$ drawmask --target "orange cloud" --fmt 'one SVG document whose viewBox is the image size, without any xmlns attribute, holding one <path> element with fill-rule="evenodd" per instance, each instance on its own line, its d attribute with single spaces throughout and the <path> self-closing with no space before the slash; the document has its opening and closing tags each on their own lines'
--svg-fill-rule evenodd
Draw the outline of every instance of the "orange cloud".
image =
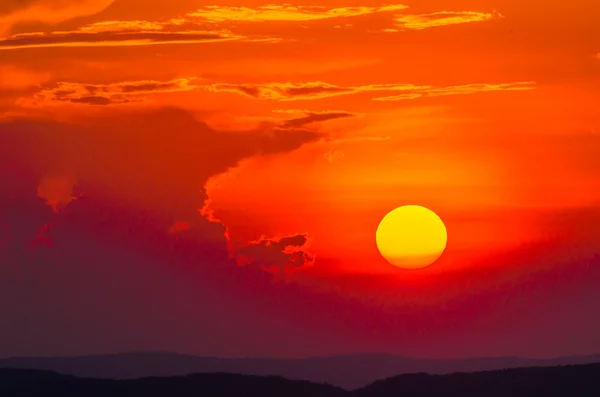
<svg viewBox="0 0 600 397">
<path fill-rule="evenodd" d="M 169 23 L 134 20 L 128 21 L 104 21 L 91 24 L 80 27 L 77 31 L 81 32 L 98 33 L 102 33 L 114 31 L 114 32 L 139 31 L 160 31 L 164 30 L 166 26 L 169 26 Z"/>
<path fill-rule="evenodd" d="M 282 101 L 317 99 L 335 96 L 354 94 L 369 91 L 394 91 L 411 90 L 429 87 L 422 87 L 409 84 L 388 84 L 357 86 L 342 87 L 323 82 L 307 82 L 305 83 L 282 83 L 260 84 L 214 84 L 207 87 L 210 90 L 217 92 L 232 92 L 251 97 L 255 99 L 266 99 Z"/>
<path fill-rule="evenodd" d="M 398 95 L 373 99 L 381 101 L 415 99 L 427 96 L 434 96 L 468 94 L 479 92 L 507 90 L 522 90 L 533 89 L 533 82 L 521 82 L 505 84 L 475 84 L 445 87 L 419 86 L 408 84 L 384 84 L 353 86 L 338 86 L 322 82 L 309 82 L 305 83 L 282 83 L 260 84 L 213 84 L 206 87 L 210 90 L 217 92 L 233 92 L 255 99 L 284 101 L 311 100 L 343 95 L 348 95 L 369 92 L 397 91 L 403 93 Z"/>
<path fill-rule="evenodd" d="M 533 82 L 516 82 L 518 83 L 496 84 L 474 84 L 430 89 L 425 91 L 386 97 L 373 98 L 373 100 L 380 101 L 392 101 L 414 99 L 425 97 L 431 97 L 453 95 L 462 95 L 482 92 L 503 91 L 515 91 L 530 90 L 534 89 Z"/>
<path fill-rule="evenodd" d="M 73 31 L 44 33 L 40 32 L 17 34 L 0 40 L 0 50 L 11 50 L 23 48 L 68 47 L 96 47 L 119 46 L 137 46 L 186 43 L 201 43 L 231 41 L 244 39 L 244 36 L 234 34 L 229 30 L 206 31 L 197 30 L 171 31 L 165 29 L 165 25 L 140 21 L 111 21 L 85 26 Z"/>
<path fill-rule="evenodd" d="M 495 11 L 491 13 L 486 13 L 471 11 L 464 11 L 456 12 L 442 11 L 433 13 L 425 14 L 407 15 L 397 16 L 395 19 L 396 25 L 399 30 L 420 30 L 435 27 L 476 22 L 481 22 L 504 17 Z M 394 31 L 394 29 L 390 29 L 389 31 Z"/>
<path fill-rule="evenodd" d="M 46 88 L 35 94 L 34 98 L 39 101 L 45 102 L 58 101 L 62 102 L 81 103 L 95 105 L 105 105 L 129 103 L 129 102 L 142 100 L 144 95 L 159 93 L 165 93 L 189 91 L 198 88 L 193 84 L 194 78 L 181 78 L 163 82 L 150 80 L 130 82 L 123 82 L 111 84 L 89 84 L 65 82 L 60 82 L 55 86 L 51 88 Z"/>
<path fill-rule="evenodd" d="M 330 8 L 322 6 L 296 6 L 286 4 L 282 5 L 267 5 L 254 8 L 246 7 L 212 6 L 206 6 L 186 16 L 193 18 L 199 18 L 205 21 L 215 23 L 238 22 L 272 22 L 276 21 L 293 22 L 303 22 L 323 20 L 337 18 L 344 18 L 361 16 L 379 13 L 394 13 L 394 21 L 397 28 L 383 29 L 388 32 L 397 32 L 401 30 L 419 30 L 434 27 L 484 21 L 503 17 L 497 12 L 488 13 L 472 11 L 460 11 L 456 12 L 444 11 L 426 14 L 398 15 L 397 12 L 409 9 L 407 5 L 387 5 L 378 7 L 370 6 L 361 6 Z M 338 29 L 343 28 L 347 29 L 355 27 L 351 24 L 335 25 Z"/>
<path fill-rule="evenodd" d="M 63 209 L 71 202 L 77 198 L 73 194 L 73 189 L 75 185 L 75 179 L 68 177 L 54 177 L 46 176 L 39 184 L 37 190 L 38 197 L 45 199 L 47 204 L 52 208 L 55 213 L 59 213 Z"/>
<path fill-rule="evenodd" d="M 234 21 L 255 22 L 278 21 L 311 21 L 343 17 L 352 17 L 383 12 L 390 12 L 402 10 L 408 8 L 406 5 L 389 5 L 377 7 L 359 6 L 349 7 L 331 8 L 320 6 L 295 6 L 287 4 L 277 5 L 272 4 L 255 8 L 243 7 L 213 6 L 206 6 L 188 15 L 192 17 L 200 18 L 212 22 L 223 22 Z"/>
<path fill-rule="evenodd" d="M 502 16 L 497 13 L 484 13 L 468 11 L 460 12 L 448 12 L 444 11 L 430 14 L 408 15 L 398 15 L 394 13 L 406 9 L 405 5 L 390 5 L 378 7 L 359 6 L 351 7 L 331 8 L 316 6 L 267 5 L 255 8 L 242 7 L 208 6 L 183 16 L 159 21 L 129 20 L 118 20 L 102 21 L 80 27 L 71 31 L 35 32 L 15 34 L 0 39 L 0 50 L 12 50 L 22 48 L 58 47 L 133 46 L 186 43 L 198 43 L 240 40 L 254 42 L 276 43 L 284 40 L 280 37 L 266 36 L 257 36 L 249 37 L 239 34 L 235 34 L 226 29 L 206 29 L 206 23 L 265 22 L 273 21 L 296 22 L 316 21 L 334 18 L 351 17 L 380 13 L 392 13 L 398 29 L 384 29 L 384 31 L 396 31 L 408 29 L 422 29 L 438 26 L 487 20 Z M 83 0 L 83 4 L 99 4 L 100 0 Z M 346 24 L 344 28 L 353 28 L 352 24 Z"/>
<path fill-rule="evenodd" d="M 10 0 L 2 0 L 2 5 L 0 5 L 0 34 L 4 34 L 11 29 L 13 25 L 23 22 L 40 22 L 54 24 L 69 20 L 78 17 L 94 15 L 105 9 L 115 1 L 113 0 L 80 0 L 76 1 L 68 0 L 36 0 L 32 1 Z M 8 10 L 4 14 L 2 10 Z"/>
</svg>

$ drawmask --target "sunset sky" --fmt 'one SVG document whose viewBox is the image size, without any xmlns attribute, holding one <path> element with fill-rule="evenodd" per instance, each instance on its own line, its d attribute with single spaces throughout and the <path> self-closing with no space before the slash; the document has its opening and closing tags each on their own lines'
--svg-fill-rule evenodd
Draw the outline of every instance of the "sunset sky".
<svg viewBox="0 0 600 397">
<path fill-rule="evenodd" d="M 220 356 L 302 357 L 343 353 L 380 352 L 435 358 L 516 355 L 538 357 L 600 353 L 600 25 L 598 0 L 407 0 L 401 3 L 328 1 L 326 6 L 301 0 L 290 4 L 252 0 L 207 3 L 199 0 L 0 0 L 0 355 L 62 355 L 157 350 Z M 390 265 L 377 250 L 374 231 L 385 214 L 402 205 L 422 205 L 436 212 L 444 220 L 449 238 L 445 253 L 431 266 L 410 272 Z"/>
</svg>

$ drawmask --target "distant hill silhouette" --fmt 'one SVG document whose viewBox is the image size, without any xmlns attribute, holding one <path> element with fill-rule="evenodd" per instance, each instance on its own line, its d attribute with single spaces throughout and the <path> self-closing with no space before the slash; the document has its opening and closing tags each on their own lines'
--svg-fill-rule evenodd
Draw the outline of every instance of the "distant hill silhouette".
<svg viewBox="0 0 600 397">
<path fill-rule="evenodd" d="M 329 385 L 302 381 L 294 381 L 275 376 L 265 377 L 219 373 L 213 374 L 198 374 L 175 377 L 154 377 L 120 380 L 81 378 L 41 370 L 0 369 L 0 397 L 34 397 L 49 396 L 72 397 L 179 397 L 196 396 L 219 397 L 424 397 L 594 397 L 600 396 L 600 363 L 574 366 L 552 367 L 535 367 L 470 373 L 460 373 L 441 375 L 419 374 L 409 374 L 378 381 L 361 389 L 349 391 Z"/>
<path fill-rule="evenodd" d="M 556 367 L 534 367 L 472 373 L 461 373 L 442 375 L 419 374 L 403 375 L 384 380 L 378 381 L 362 389 L 352 392 L 353 397 L 428 397 L 432 396 L 459 397 L 566 397 L 585 397 L 600 396 L 600 364 Z"/>
<path fill-rule="evenodd" d="M 17 368 L 47 370 L 80 377 L 118 379 L 129 379 L 153 376 L 176 376 L 194 373 L 229 373 L 265 376 L 274 375 L 296 380 L 306 380 L 319 383 L 327 383 L 350 390 L 360 388 L 377 380 L 401 374 L 421 372 L 435 374 L 444 374 L 456 372 L 471 372 L 510 368 L 583 364 L 600 362 L 600 355 L 594 356 L 571 357 L 543 360 L 526 359 L 513 357 L 445 360 L 412 359 L 399 356 L 378 354 L 363 354 L 317 358 L 295 359 L 261 359 L 257 358 L 227 359 L 165 353 L 129 353 L 123 354 L 74 357 L 20 358 L 12 358 L 0 359 L 0 368 Z"/>
<path fill-rule="evenodd" d="M 120 380 L 81 378 L 66 376 L 53 372 L 34 370 L 0 369 L 0 396 L 5 397 L 34 397 L 38 396 L 83 397 L 161 397 L 198 396 L 217 397 L 221 396 L 258 397 L 339 397 L 346 396 L 348 392 L 333 386 L 302 381 L 293 381 L 278 377 L 263 377 L 220 373 L 214 374 L 197 374 L 178 377 L 152 377 L 136 379 Z"/>
</svg>

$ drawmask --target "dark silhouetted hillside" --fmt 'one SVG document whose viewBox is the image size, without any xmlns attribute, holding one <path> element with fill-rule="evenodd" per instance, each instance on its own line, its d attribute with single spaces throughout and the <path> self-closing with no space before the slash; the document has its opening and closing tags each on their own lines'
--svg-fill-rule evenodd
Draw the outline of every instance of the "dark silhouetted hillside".
<svg viewBox="0 0 600 397">
<path fill-rule="evenodd" d="M 572 366 L 523 368 L 473 373 L 462 373 L 442 375 L 418 374 L 403 375 L 375 382 L 367 387 L 351 392 L 354 397 L 394 397 L 398 396 L 407 397 L 494 397 L 600 397 L 600 364 Z"/>
<path fill-rule="evenodd" d="M 177 377 L 155 377 L 121 380 L 79 378 L 46 371 L 10 369 L 0 369 L 0 397 L 39 397 L 43 396 L 64 397 L 178 397 L 196 396 L 221 397 L 505 397 L 600 397 L 600 364 L 575 366 L 524 368 L 482 372 L 439 375 L 421 374 L 409 374 L 378 381 L 361 389 L 350 391 L 324 384 L 318 384 L 305 381 L 294 381 L 279 377 L 265 377 L 219 373 L 215 374 L 199 374 Z"/>
<path fill-rule="evenodd" d="M 293 381 L 278 377 L 264 377 L 229 374 L 196 374 L 179 377 L 147 378 L 120 380 L 78 378 L 45 371 L 6 369 L 0 369 L 0 397 L 35 397 L 42 396 L 65 397 L 185 397 L 189 396 L 226 397 L 339 397 L 346 396 L 348 392 L 330 385 L 317 384 L 305 381 Z"/>
<path fill-rule="evenodd" d="M 306 380 L 319 383 L 328 383 L 350 390 L 365 386 L 377 380 L 402 374 L 423 372 L 435 374 L 443 374 L 457 372 L 470 372 L 522 367 L 582 364 L 600 362 L 600 356 L 589 356 L 539 360 L 511 357 L 447 360 L 412 359 L 399 356 L 379 354 L 362 354 L 316 358 L 296 359 L 257 359 L 251 358 L 227 359 L 165 353 L 130 353 L 124 354 L 73 357 L 15 358 L 0 359 L 0 368 L 4 367 L 36 369 L 54 371 L 65 374 L 91 378 L 129 379 L 153 376 L 178 376 L 193 373 L 230 373 L 265 376 L 274 375 L 296 380 Z"/>
</svg>

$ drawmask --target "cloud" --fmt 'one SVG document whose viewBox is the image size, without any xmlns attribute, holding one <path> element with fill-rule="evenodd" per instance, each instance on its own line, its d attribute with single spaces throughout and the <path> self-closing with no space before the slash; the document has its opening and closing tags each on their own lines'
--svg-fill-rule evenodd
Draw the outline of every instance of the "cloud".
<svg viewBox="0 0 600 397">
<path fill-rule="evenodd" d="M 117 46 L 135 46 L 190 43 L 203 43 L 227 41 L 238 41 L 272 43 L 283 42 L 283 38 L 269 35 L 249 37 L 233 33 L 224 27 L 236 26 L 240 22 L 267 22 L 271 21 L 296 22 L 316 21 L 334 18 L 351 17 L 380 13 L 393 13 L 409 8 L 403 5 L 390 5 L 378 7 L 361 6 L 334 8 L 314 6 L 268 5 L 255 8 L 242 7 L 208 6 L 180 17 L 154 21 L 135 20 L 123 21 L 118 20 L 102 21 L 80 27 L 71 31 L 33 32 L 16 34 L 0 39 L 0 50 L 13 50 L 23 48 Z M 499 13 L 461 12 L 443 12 L 415 15 L 394 15 L 397 29 L 383 29 L 387 31 L 398 31 L 398 29 L 419 29 L 452 24 L 480 21 L 501 17 Z M 67 15 L 75 15 L 73 10 L 97 10 L 90 5 L 108 5 L 110 0 L 83 0 L 70 5 L 54 0 L 55 3 L 64 7 L 54 7 Z M 50 0 L 32 3 L 36 10 L 44 4 L 51 4 Z M 352 28 L 352 24 L 346 24 L 345 28 Z M 214 29 L 216 23 L 222 29 Z M 79 4 L 78 9 L 73 4 Z"/>
<path fill-rule="evenodd" d="M 213 130 L 189 113 L 179 109 L 123 112 L 117 116 L 83 118 L 74 124 L 39 119 L 35 120 L 21 119 L 0 121 L 0 156 L 7 167 L 0 167 L 0 177 L 10 189 L 0 197 L 0 211 L 9 214 L 8 228 L 15 260 L 23 259 L 28 248 L 19 243 L 34 240 L 36 231 L 55 220 L 62 219 L 58 224 L 78 229 L 77 236 L 92 234 L 95 240 L 106 246 L 127 244 L 133 249 L 177 260 L 172 251 L 175 237 L 182 256 L 199 255 L 208 266 L 212 263 L 209 259 L 216 256 L 227 258 L 226 229 L 217 221 L 198 213 L 208 200 L 204 186 L 210 177 L 225 172 L 244 158 L 292 151 L 321 137 L 320 133 L 307 129 L 291 128 L 286 130 L 265 125 L 241 134 Z M 63 241 L 57 241 L 57 249 L 65 248 L 61 255 L 83 255 L 75 243 L 69 243 L 73 237 L 65 236 Z M 33 217 L 30 225 L 26 223 L 27 217 Z M 45 215 L 35 216 L 34 209 Z M 94 252 L 99 259 L 103 252 Z"/>
<path fill-rule="evenodd" d="M 224 22 L 235 21 L 252 22 L 285 21 L 289 22 L 312 21 L 345 17 L 352 17 L 384 12 L 392 12 L 409 8 L 404 5 L 389 5 L 376 7 L 360 6 L 334 8 L 330 8 L 322 6 L 295 6 L 287 4 L 277 5 L 273 5 L 260 6 L 255 8 L 243 7 L 213 6 L 206 6 L 192 13 L 187 16 L 198 18 L 212 22 Z"/>
<path fill-rule="evenodd" d="M 206 87 L 210 90 L 217 92 L 232 92 L 240 94 L 256 99 L 263 99 L 282 101 L 305 100 L 325 98 L 336 96 L 354 94 L 369 91 L 392 91 L 411 90 L 428 87 L 421 87 L 408 84 L 398 84 L 376 85 L 354 86 L 342 87 L 323 82 L 307 82 L 305 83 L 281 83 L 259 84 L 213 84 Z"/>
<path fill-rule="evenodd" d="M 25 33 L 13 35 L 0 40 L 0 50 L 12 50 L 26 48 L 66 47 L 100 47 L 123 46 L 141 46 L 167 44 L 196 43 L 222 42 L 245 39 L 244 36 L 237 35 L 227 30 L 208 31 L 194 30 L 171 31 L 164 29 L 164 25 L 141 21 L 130 22 L 112 21 L 82 27 L 73 31 L 47 33 L 43 32 Z"/>
<path fill-rule="evenodd" d="M 143 81 L 121 82 L 109 84 L 91 84 L 67 82 L 59 82 L 52 86 L 43 88 L 33 96 L 35 103 L 65 102 L 96 105 L 111 105 L 142 101 L 148 95 L 163 93 L 183 92 L 201 89 L 217 92 L 234 92 L 254 99 L 284 101 L 309 100 L 368 92 L 400 91 L 398 95 L 372 98 L 377 101 L 395 101 L 453 95 L 465 95 L 483 92 L 504 91 L 517 91 L 534 89 L 534 82 L 524 82 L 493 84 L 485 83 L 443 87 L 421 86 L 406 84 L 386 84 L 355 86 L 338 86 L 322 82 L 254 84 L 214 84 L 204 85 L 196 83 L 197 77 L 189 77 L 163 81 L 147 80 Z M 312 123 L 351 117 L 355 114 L 344 111 L 275 110 L 275 113 L 288 114 L 292 117 L 273 124 L 284 128 L 301 127 Z"/>
<path fill-rule="evenodd" d="M 370 92 L 398 91 L 403 94 L 373 99 L 381 101 L 415 99 L 427 96 L 434 96 L 468 94 L 479 92 L 509 90 L 525 90 L 534 88 L 533 82 L 522 82 L 503 84 L 475 84 L 445 87 L 419 86 L 408 84 L 387 84 L 352 86 L 338 86 L 323 82 L 308 82 L 306 83 L 281 83 L 259 84 L 214 84 L 207 86 L 208 89 L 217 92 L 231 92 L 240 94 L 254 99 L 283 101 L 312 100 L 330 97 Z"/>
<path fill-rule="evenodd" d="M 317 122 L 321 122 L 338 119 L 354 117 L 355 115 L 353 113 L 341 111 L 331 111 L 317 112 L 305 111 L 303 116 L 286 120 L 282 124 L 284 128 L 296 127 L 300 127 Z"/>
<path fill-rule="evenodd" d="M 518 83 L 494 84 L 474 84 L 430 89 L 422 92 L 418 92 L 393 96 L 373 98 L 373 100 L 380 101 L 392 101 L 407 100 L 428 97 L 446 96 L 451 95 L 463 95 L 483 92 L 504 91 L 517 91 L 530 90 L 534 89 L 534 82 L 516 82 Z"/>
<path fill-rule="evenodd" d="M 76 184 L 74 178 L 63 176 L 45 176 L 38 185 L 37 192 L 38 197 L 45 199 L 46 204 L 52 208 L 55 213 L 59 213 L 61 211 L 71 202 L 77 198 L 77 197 L 73 195 L 73 189 Z"/>
<path fill-rule="evenodd" d="M 159 81 L 149 80 L 129 82 L 122 82 L 110 84 L 91 84 L 64 82 L 59 82 L 55 86 L 45 88 L 34 95 L 34 100 L 44 103 L 57 101 L 95 105 L 107 105 L 128 103 L 134 101 L 140 101 L 146 95 L 160 93 L 182 92 L 196 89 L 198 87 L 194 83 L 195 78 L 181 78 L 163 82 Z"/>
<path fill-rule="evenodd" d="M 429 28 L 451 25 L 486 21 L 499 18 L 503 18 L 503 16 L 495 11 L 491 13 L 487 13 L 471 11 L 463 11 L 455 12 L 444 11 L 426 14 L 404 15 L 395 17 L 395 21 L 396 25 L 399 30 L 421 30 Z M 388 31 L 394 31 L 394 29 L 388 29 Z"/>
<path fill-rule="evenodd" d="M 40 22 L 54 24 L 69 20 L 78 17 L 94 15 L 102 11 L 114 2 L 114 0 L 2 0 L 2 4 L 0 4 L 0 35 L 5 33 L 11 29 L 15 24 L 22 22 Z"/>
<path fill-rule="evenodd" d="M 302 268 L 310 266 L 314 264 L 315 257 L 304 249 L 308 241 L 307 234 L 296 235 L 273 239 L 262 238 L 257 241 L 251 242 L 236 251 L 235 255 L 238 265 L 256 267 L 285 277 L 286 273 Z"/>
</svg>

